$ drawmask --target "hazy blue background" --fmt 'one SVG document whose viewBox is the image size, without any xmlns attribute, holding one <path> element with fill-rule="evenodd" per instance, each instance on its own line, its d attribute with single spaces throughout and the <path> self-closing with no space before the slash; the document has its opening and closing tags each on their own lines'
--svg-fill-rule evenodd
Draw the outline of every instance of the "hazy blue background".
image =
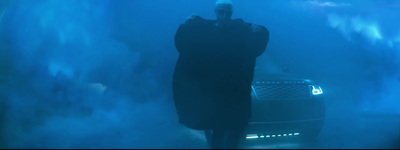
<svg viewBox="0 0 400 150">
<path fill-rule="evenodd" d="M 214 19 L 213 9 L 215 5 L 215 0 L 0 0 L 0 148 L 163 148 L 190 147 L 191 143 L 175 141 L 195 141 L 202 136 L 180 126 L 177 121 L 172 99 L 171 88 L 172 74 L 178 54 L 174 47 L 173 38 L 178 27 L 190 14 L 196 14 L 209 19 Z M 352 110 L 363 113 L 399 114 L 400 64 L 400 1 L 392 0 L 337 0 L 333 1 L 317 0 L 234 0 L 234 18 L 241 18 L 246 21 L 266 26 L 270 32 L 270 39 L 266 52 L 258 58 L 257 66 L 268 66 L 271 60 L 280 66 L 288 67 L 291 74 L 315 80 L 323 86 L 327 101 L 328 115 L 337 112 Z M 186 139 L 180 135 L 193 134 L 193 139 Z M 175 143 L 183 143 L 180 147 Z"/>
</svg>

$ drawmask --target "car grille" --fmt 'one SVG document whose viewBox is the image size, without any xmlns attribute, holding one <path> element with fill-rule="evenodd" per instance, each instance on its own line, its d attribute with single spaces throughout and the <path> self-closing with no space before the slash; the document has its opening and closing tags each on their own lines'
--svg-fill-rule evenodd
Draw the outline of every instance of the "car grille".
<svg viewBox="0 0 400 150">
<path fill-rule="evenodd" d="M 253 84 L 252 89 L 253 87 L 253 92 L 252 94 L 259 100 L 267 100 L 286 99 L 302 99 L 311 98 L 309 85 L 303 84 Z"/>
</svg>

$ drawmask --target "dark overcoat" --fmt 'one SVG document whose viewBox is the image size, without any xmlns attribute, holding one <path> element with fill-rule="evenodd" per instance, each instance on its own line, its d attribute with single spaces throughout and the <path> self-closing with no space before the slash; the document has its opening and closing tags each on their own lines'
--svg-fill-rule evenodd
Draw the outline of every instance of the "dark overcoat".
<svg viewBox="0 0 400 150">
<path fill-rule="evenodd" d="M 269 39 L 269 32 L 263 25 L 259 32 L 252 32 L 251 23 L 246 23 L 239 19 L 232 20 L 230 25 L 222 27 L 215 26 L 216 20 L 207 20 L 200 17 L 197 17 L 179 26 L 175 36 L 175 46 L 179 53 L 173 77 L 173 93 L 176 110 L 179 118 L 179 122 L 190 128 L 202 130 L 221 128 L 234 128 L 247 124 L 251 114 L 251 83 L 253 79 L 256 57 L 260 56 L 265 50 Z"/>
</svg>

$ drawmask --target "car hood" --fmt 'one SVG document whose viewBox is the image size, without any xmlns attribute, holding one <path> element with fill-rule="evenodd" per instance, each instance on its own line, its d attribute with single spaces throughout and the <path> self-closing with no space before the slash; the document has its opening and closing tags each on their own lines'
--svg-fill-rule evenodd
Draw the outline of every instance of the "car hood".
<svg viewBox="0 0 400 150">
<path fill-rule="evenodd" d="M 255 82 L 258 81 L 286 81 L 295 83 L 299 83 L 298 82 L 310 84 L 314 82 L 310 79 L 298 77 L 289 74 L 283 73 L 255 73 L 253 81 Z"/>
</svg>

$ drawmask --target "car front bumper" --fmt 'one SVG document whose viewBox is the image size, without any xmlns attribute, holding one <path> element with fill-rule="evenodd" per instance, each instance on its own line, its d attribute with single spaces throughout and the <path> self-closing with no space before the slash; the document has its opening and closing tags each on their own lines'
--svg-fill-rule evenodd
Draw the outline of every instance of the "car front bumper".
<svg viewBox="0 0 400 150">
<path fill-rule="evenodd" d="M 252 107 L 252 117 L 250 121 L 246 132 L 248 139 L 255 138 L 266 138 L 298 136 L 314 136 L 318 135 L 321 129 L 325 123 L 325 102 L 322 96 L 314 96 L 309 99 L 293 100 L 269 100 L 265 101 L 253 100 Z"/>
</svg>

